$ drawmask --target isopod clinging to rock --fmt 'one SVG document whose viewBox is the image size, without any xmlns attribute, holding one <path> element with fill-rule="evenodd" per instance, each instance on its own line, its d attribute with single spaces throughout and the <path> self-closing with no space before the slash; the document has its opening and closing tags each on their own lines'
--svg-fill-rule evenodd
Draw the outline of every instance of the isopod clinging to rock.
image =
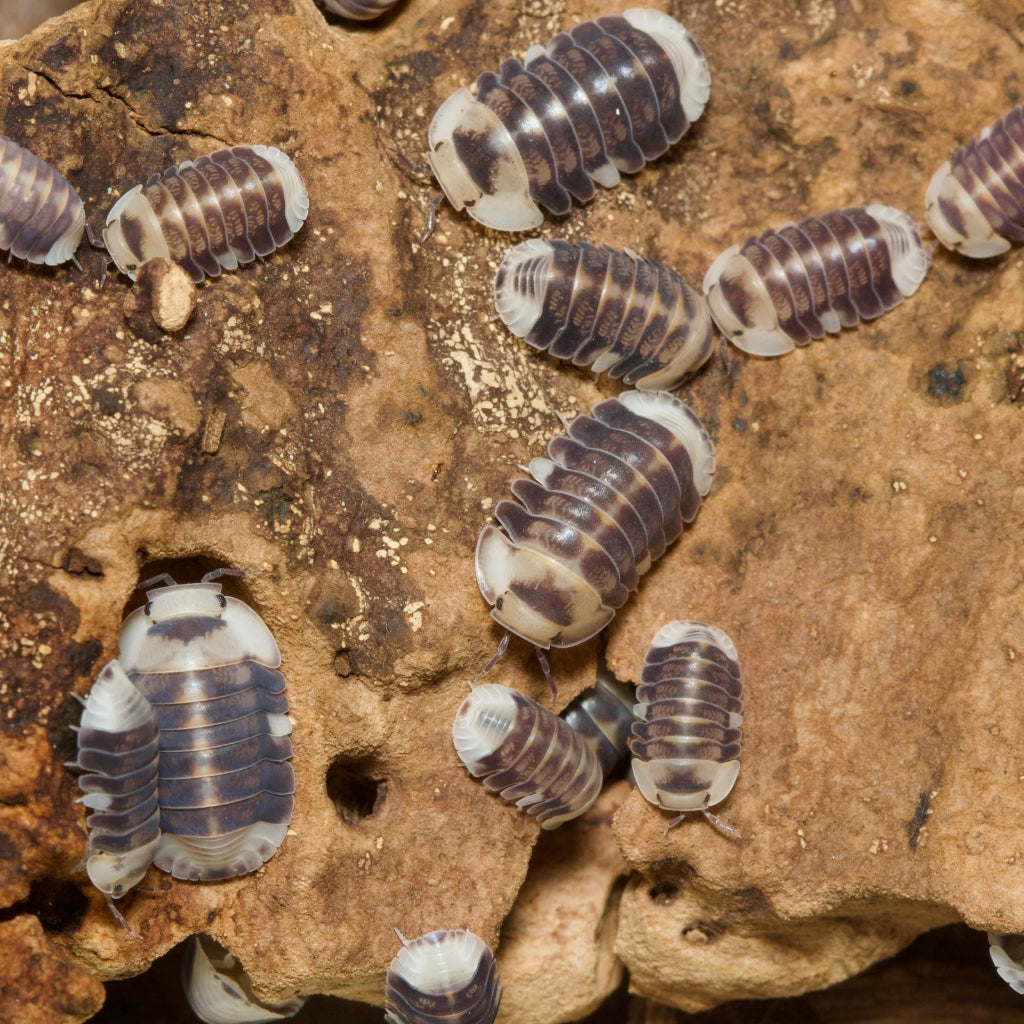
<svg viewBox="0 0 1024 1024">
<path fill-rule="evenodd" d="M 177 585 L 166 573 L 147 582 L 146 605 L 133 611 L 121 625 L 119 658 L 104 666 L 87 698 L 78 735 L 78 767 L 86 771 L 79 781 L 88 815 L 89 841 L 86 871 L 97 888 L 115 900 L 139 882 L 151 863 L 177 878 L 200 881 L 228 878 L 255 870 L 275 853 L 287 833 L 295 792 L 287 701 L 277 644 L 261 618 L 242 601 L 223 595 L 214 578 L 237 571 L 222 569 L 207 574 L 200 583 Z"/>
<path fill-rule="evenodd" d="M 891 207 L 876 204 L 865 207 L 847 207 L 766 232 L 725 250 L 708 269 L 703 286 L 713 317 L 726 336 L 741 350 L 761 356 L 778 356 L 821 337 L 880 315 L 914 294 L 928 270 L 931 255 L 924 249 L 916 223 L 907 214 Z"/>
<path fill-rule="evenodd" d="M 932 179 L 926 192 L 926 220 L 942 244 L 969 257 L 980 258 L 998 255 L 1007 251 L 1012 243 L 1024 241 L 1024 105 L 1020 105 L 982 130 L 980 134 L 956 150 L 951 159 L 941 166 Z"/>
<path fill-rule="evenodd" d="M 10 139 L 0 135 L 0 249 L 7 250 L 11 255 L 36 264 L 56 265 L 73 258 L 85 229 L 85 210 L 78 193 L 54 167 Z"/>
<path fill-rule="evenodd" d="M 715 468 L 713 442 L 698 418 L 680 401 L 669 393 L 632 391 L 596 404 L 590 416 L 580 415 L 567 426 L 568 436 L 556 436 L 548 445 L 548 458 L 534 458 L 528 467 L 532 478 L 518 478 L 511 488 L 518 501 L 504 500 L 497 504 L 494 515 L 504 529 L 487 525 L 480 535 L 476 550 L 476 573 L 481 592 L 492 608 L 491 616 L 509 632 L 529 641 L 537 650 L 581 644 L 606 626 L 648 569 L 696 515 Z M 507 634 L 497 654 L 507 645 Z"/>
<path fill-rule="evenodd" d="M 267 255 L 288 242 L 303 224 L 309 207 L 305 185 L 290 157 L 272 147 L 257 145 L 222 149 L 172 167 L 130 190 L 115 203 L 107 217 L 102 239 L 117 268 L 134 280 L 139 266 L 157 257 L 169 258 L 186 269 L 196 283 Z"/>
<path fill-rule="evenodd" d="M 630 746 L 633 755 L 632 766 L 636 784 L 648 801 L 663 809 L 678 812 L 667 826 L 671 828 L 691 812 L 701 812 L 722 828 L 733 831 L 707 811 L 730 793 L 739 772 L 742 714 L 742 681 L 734 644 L 720 628 L 697 622 L 674 621 L 661 628 L 653 639 L 642 670 Z"/>
<path fill-rule="evenodd" d="M 594 746 L 566 721 L 514 689 L 497 684 L 475 686 L 460 706 L 453 724 L 453 741 L 459 756 L 473 777 L 482 778 L 485 786 L 537 818 L 543 829 L 551 829 L 584 813 L 599 796 L 605 775 Z"/>
<path fill-rule="evenodd" d="M 503 994 L 494 954 L 484 941 L 470 931 L 459 929 L 434 931 L 408 941 L 398 933 L 403 945 L 392 961 L 386 976 L 385 993 L 385 1024 L 493 1024 Z"/>
<path fill-rule="evenodd" d="M 703 111 L 711 84 L 705 57 L 687 30 L 670 16 L 654 9 L 633 8 L 619 14 L 600 17 L 555 36 L 546 47 L 532 46 L 523 60 L 506 59 L 498 74 L 486 71 L 476 79 L 476 95 L 462 87 L 443 103 L 432 120 L 428 135 L 430 165 L 442 190 L 456 210 L 464 209 L 481 224 L 499 230 L 526 231 L 542 224 L 542 207 L 553 215 L 567 214 L 573 197 L 585 203 L 595 195 L 595 183 L 611 188 L 620 182 L 620 173 L 635 173 L 678 140 Z"/>
<path fill-rule="evenodd" d="M 199 1019 L 207 1024 L 269 1024 L 274 1021 L 289 1019 L 299 1012 L 306 1001 L 305 997 L 295 997 L 280 1004 L 268 1004 L 257 998 L 253 991 L 250 977 L 235 956 L 209 936 L 198 934 L 189 939 L 182 970 L 184 990 L 191 1009 Z"/>
<path fill-rule="evenodd" d="M 539 349 L 622 380 L 641 389 L 658 390 L 674 388 L 706 362 L 714 346 L 714 329 L 706 302 L 673 269 L 627 250 L 622 252 L 581 242 L 531 239 L 512 247 L 503 259 L 495 278 L 494 293 L 497 311 L 512 333 Z"/>
</svg>

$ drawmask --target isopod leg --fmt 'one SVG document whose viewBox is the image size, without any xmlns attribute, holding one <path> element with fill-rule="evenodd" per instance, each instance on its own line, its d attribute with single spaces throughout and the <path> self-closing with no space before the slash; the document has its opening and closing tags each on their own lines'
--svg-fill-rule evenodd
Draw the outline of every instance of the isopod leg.
<svg viewBox="0 0 1024 1024">
<path fill-rule="evenodd" d="M 557 697 L 557 688 L 552 676 L 550 669 L 550 665 L 546 656 L 540 647 L 535 647 L 535 652 L 543 674 L 552 692 L 552 703 Z"/>
<path fill-rule="evenodd" d="M 419 240 L 419 244 L 424 244 L 432 235 L 436 226 L 436 211 L 445 198 L 443 191 L 435 195 L 431 200 L 428 210 L 427 226 L 424 233 Z"/>
<path fill-rule="evenodd" d="M 165 572 L 137 584 L 135 590 L 144 590 L 158 583 L 162 583 L 167 586 L 176 586 L 176 582 L 170 574 Z"/>
<path fill-rule="evenodd" d="M 104 893 L 107 904 L 113 916 L 132 937 L 141 941 L 142 936 L 133 930 L 124 917 L 116 907 L 110 895 Z"/>
<path fill-rule="evenodd" d="M 229 567 L 222 567 L 210 571 L 203 576 L 201 582 L 206 583 L 211 582 L 224 576 L 230 576 L 244 578 L 261 570 L 254 570 L 247 570 L 239 568 Z"/>
<path fill-rule="evenodd" d="M 720 830 L 728 834 L 737 840 L 742 841 L 743 837 L 737 830 L 728 825 L 715 815 L 706 809 L 701 809 L 698 811 L 686 811 L 679 814 L 670 820 L 667 824 L 663 834 L 667 834 L 669 830 L 683 821 L 689 814 L 696 813 L 700 813 L 714 826 Z"/>
<path fill-rule="evenodd" d="M 500 642 L 495 654 L 491 657 L 484 667 L 472 681 L 470 684 L 471 688 L 485 675 L 491 670 L 504 654 L 507 649 L 511 637 L 511 633 L 506 633 Z"/>
</svg>

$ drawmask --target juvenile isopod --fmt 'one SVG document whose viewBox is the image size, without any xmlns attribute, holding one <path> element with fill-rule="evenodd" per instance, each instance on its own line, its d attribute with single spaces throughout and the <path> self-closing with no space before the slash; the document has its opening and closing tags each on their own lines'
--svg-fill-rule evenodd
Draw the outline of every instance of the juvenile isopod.
<svg viewBox="0 0 1024 1024">
<path fill-rule="evenodd" d="M 989 954 L 999 976 L 1018 994 L 1024 994 L 1024 936 L 1019 935 L 988 932 Z"/>
<path fill-rule="evenodd" d="M 272 147 L 257 145 L 226 148 L 167 169 L 127 192 L 110 209 L 102 236 L 110 257 L 121 271 L 134 280 L 139 267 L 147 260 L 163 257 L 182 265 L 196 283 L 269 254 L 289 241 L 304 223 L 309 205 L 304 183 L 290 157 Z"/>
<path fill-rule="evenodd" d="M 0 135 L 0 249 L 8 251 L 11 255 L 36 264 L 56 265 L 73 258 L 85 229 L 85 210 L 78 193 L 54 167 L 8 138 Z"/>
<path fill-rule="evenodd" d="M 494 955 L 486 943 L 472 932 L 459 929 L 434 931 L 408 941 L 398 932 L 402 947 L 392 961 L 386 976 L 385 991 L 385 1024 L 493 1024 L 503 993 Z"/>
<path fill-rule="evenodd" d="M 184 990 L 191 1009 L 199 1019 L 207 1024 L 270 1024 L 274 1021 L 289 1019 L 299 1012 L 306 1001 L 306 997 L 296 997 L 279 1004 L 267 1004 L 255 996 L 249 976 L 236 957 L 224 947 L 206 935 L 198 934 L 189 938 L 182 971 Z"/>
<path fill-rule="evenodd" d="M 742 708 L 742 681 L 734 644 L 720 628 L 697 622 L 674 621 L 658 630 L 646 654 L 634 710 L 637 718 L 630 743 L 633 771 L 637 786 L 648 801 L 663 809 L 677 812 L 667 829 L 681 821 L 687 813 L 700 812 L 728 831 L 734 831 L 707 812 L 710 807 L 722 802 L 734 786 L 740 767 Z"/>
<path fill-rule="evenodd" d="M 714 346 L 714 329 L 706 301 L 671 268 L 628 250 L 620 251 L 583 242 L 530 239 L 511 248 L 498 268 L 494 288 L 495 305 L 501 318 L 512 333 L 537 348 L 559 357 L 645 390 L 671 390 L 705 363 Z"/>
<path fill-rule="evenodd" d="M 146 604 L 129 615 L 121 626 L 119 658 L 104 666 L 86 701 L 78 736 L 78 767 L 87 772 L 78 781 L 90 813 L 87 874 L 99 890 L 116 899 L 140 881 L 151 863 L 177 878 L 198 881 L 223 879 L 253 871 L 273 855 L 285 837 L 292 812 L 295 791 L 287 700 L 277 644 L 259 616 L 245 602 L 223 595 L 215 578 L 236 571 L 221 569 L 207 574 L 200 583 L 178 585 L 166 573 L 147 582 Z"/>
<path fill-rule="evenodd" d="M 969 257 L 982 258 L 1004 253 L 1015 243 L 1024 242 L 1024 103 L 983 129 L 980 134 L 956 150 L 951 159 L 942 165 L 933 177 L 926 191 L 926 218 L 932 230 L 942 244 Z"/>
<path fill-rule="evenodd" d="M 915 292 L 927 273 L 931 255 L 923 246 L 917 225 L 908 215 L 892 207 L 875 204 L 865 207 L 847 207 L 771 230 L 725 250 L 710 267 L 702 284 L 714 319 L 727 337 L 741 350 L 757 355 L 774 356 L 859 323 L 893 308 Z"/>
<path fill-rule="evenodd" d="M 615 768 L 628 751 L 628 744 L 634 719 L 635 695 L 632 688 L 621 683 L 604 667 L 598 670 L 595 685 L 583 691 L 560 715 L 593 749 L 606 776 Z"/>
<path fill-rule="evenodd" d="M 463 87 L 448 98 L 434 116 L 428 132 L 429 158 L 434 175 L 451 204 L 486 226 L 505 231 L 524 231 L 540 226 L 544 208 L 556 216 L 570 211 L 573 197 L 585 203 L 595 195 L 595 183 L 611 188 L 620 183 L 620 173 L 635 173 L 678 140 L 703 111 L 711 84 L 705 57 L 688 31 L 670 16 L 657 10 L 635 8 L 587 22 L 528 50 L 523 61 L 506 59 L 498 74 L 486 72 L 477 78 L 475 95 Z"/>
<path fill-rule="evenodd" d="M 491 616 L 508 631 L 532 643 L 539 652 L 550 647 L 570 647 L 586 641 L 605 627 L 638 584 L 640 577 L 695 517 L 715 471 L 713 442 L 698 418 L 676 397 L 661 391 L 631 391 L 595 405 L 592 416 L 580 415 L 567 426 L 568 436 L 556 436 L 548 445 L 548 458 L 533 458 L 528 468 L 532 478 L 519 478 L 510 487 L 518 501 L 502 500 L 494 510 L 502 529 L 489 525 L 482 530 L 476 549 L 476 572 L 482 595 L 492 607 Z"/>
<path fill-rule="evenodd" d="M 458 710 L 453 725 L 453 741 L 458 755 L 473 777 L 482 778 L 484 786 L 537 818 L 543 829 L 552 829 L 584 813 L 599 796 L 604 776 L 593 746 L 563 719 L 512 688 L 496 684 L 484 684 L 473 688 Z"/>
</svg>

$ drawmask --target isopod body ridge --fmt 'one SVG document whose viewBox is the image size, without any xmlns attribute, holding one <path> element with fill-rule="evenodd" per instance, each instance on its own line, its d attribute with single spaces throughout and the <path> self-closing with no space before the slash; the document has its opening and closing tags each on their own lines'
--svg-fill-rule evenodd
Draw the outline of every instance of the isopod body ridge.
<svg viewBox="0 0 1024 1024">
<path fill-rule="evenodd" d="M 505 231 L 525 231 L 541 225 L 545 210 L 556 216 L 570 212 L 573 198 L 585 203 L 595 195 L 595 184 L 614 188 L 623 173 L 634 173 L 677 141 L 704 109 L 711 82 L 705 58 L 688 31 L 670 16 L 654 9 L 634 8 L 619 14 L 600 17 L 555 36 L 546 47 L 532 46 L 522 61 L 507 59 L 497 74 L 487 71 L 477 78 L 475 95 L 465 88 L 458 89 L 438 109 L 428 131 L 429 159 L 434 175 L 451 204 L 486 226 Z"/>
<path fill-rule="evenodd" d="M 771 230 L 725 250 L 706 272 L 703 287 L 712 315 L 724 334 L 741 350 L 761 356 L 777 356 L 815 340 L 890 310 L 914 293 L 926 275 L 931 257 L 923 245 L 917 225 L 909 215 L 892 207 L 874 204 L 864 207 L 847 207 Z"/>
<path fill-rule="evenodd" d="M 258 145 L 226 148 L 184 162 L 150 178 L 121 196 L 108 214 L 102 237 L 112 261 L 133 281 L 140 266 L 151 259 L 168 258 L 181 265 L 198 285 L 207 276 L 214 276 L 267 255 L 288 242 L 304 223 L 308 209 L 307 190 L 291 158 L 274 147 Z"/>
</svg>

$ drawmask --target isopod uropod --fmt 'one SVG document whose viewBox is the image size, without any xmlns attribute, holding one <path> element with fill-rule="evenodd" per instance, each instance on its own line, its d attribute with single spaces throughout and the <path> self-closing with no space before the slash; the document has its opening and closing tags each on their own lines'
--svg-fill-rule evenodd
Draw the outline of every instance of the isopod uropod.
<svg viewBox="0 0 1024 1024">
<path fill-rule="evenodd" d="M 708 269 L 703 286 L 714 319 L 728 338 L 743 351 L 762 356 L 782 355 L 797 345 L 804 345 L 892 309 L 916 291 L 928 270 L 931 255 L 924 249 L 916 223 L 907 214 L 891 207 L 876 204 L 865 207 L 847 207 L 771 230 L 725 250 Z"/>
<path fill-rule="evenodd" d="M 1017 993 L 1024 995 L 1024 936 L 1019 935 L 988 932 L 989 954 L 999 976 Z"/>
<path fill-rule="evenodd" d="M 705 300 L 671 268 L 628 250 L 622 252 L 581 242 L 531 239 L 512 247 L 503 259 L 495 278 L 494 293 L 497 311 L 512 333 L 539 349 L 624 382 L 648 390 L 671 390 L 705 363 L 714 346 L 713 323 Z"/>
<path fill-rule="evenodd" d="M 470 931 L 459 929 L 434 931 L 408 941 L 398 933 L 403 945 L 392 961 L 386 976 L 385 991 L 385 1024 L 493 1024 L 503 993 L 494 955 L 485 942 Z"/>
<path fill-rule="evenodd" d="M 704 56 L 688 31 L 670 16 L 654 9 L 633 8 L 619 14 L 600 17 L 555 36 L 546 47 L 531 46 L 523 61 L 506 59 L 498 74 L 486 71 L 477 78 L 475 95 L 463 87 L 450 96 L 436 112 L 428 131 L 429 159 L 435 177 L 455 210 L 465 209 L 479 223 L 503 231 L 523 231 L 539 226 L 543 219 L 542 207 L 555 216 L 570 212 L 572 196 L 585 203 L 595 195 L 595 183 L 611 188 L 620 182 L 620 173 L 635 173 L 677 141 L 704 110 L 711 81 Z"/>
<path fill-rule="evenodd" d="M 474 687 L 458 709 L 453 725 L 453 741 L 459 756 L 473 777 L 482 777 L 485 786 L 537 818 L 543 829 L 551 829 L 584 813 L 599 796 L 604 776 L 594 747 L 566 721 L 512 688 L 496 684 L 486 684 Z"/>
<path fill-rule="evenodd" d="M 291 158 L 273 147 L 258 145 L 222 149 L 172 167 L 127 191 L 109 211 L 102 239 L 117 268 L 134 280 L 139 266 L 154 258 L 168 258 L 184 267 L 196 283 L 267 255 L 288 242 L 304 223 L 308 209 L 308 198 L 304 184 Z"/>
<path fill-rule="evenodd" d="M 926 191 L 926 218 L 932 230 L 943 245 L 970 257 L 980 258 L 998 255 L 1007 251 L 1012 243 L 1024 241 L 1024 103 L 985 128 L 965 145 L 957 148 L 951 159 L 942 165 L 933 177 Z"/>
<path fill-rule="evenodd" d="M 9 251 L 11 255 L 36 264 L 56 265 L 73 258 L 85 229 L 85 210 L 78 193 L 54 167 L 10 139 L 0 135 L 0 249 Z"/>
<path fill-rule="evenodd" d="M 739 772 L 742 714 L 742 681 L 734 644 L 720 628 L 697 622 L 674 621 L 658 630 L 645 657 L 635 710 L 638 721 L 632 726 L 632 766 L 636 784 L 648 801 L 663 809 L 678 812 L 667 827 L 672 827 L 692 812 L 702 812 L 721 827 L 731 830 L 706 811 L 729 795 Z"/>
<path fill-rule="evenodd" d="M 635 720 L 634 711 L 635 697 L 632 688 L 620 683 L 606 668 L 600 668 L 594 686 L 583 691 L 560 715 L 593 748 L 606 777 L 626 754 L 632 726 Z"/>
<path fill-rule="evenodd" d="M 78 735 L 78 766 L 87 772 L 78 781 L 90 810 L 87 872 L 95 886 L 115 899 L 139 882 L 151 863 L 178 878 L 204 882 L 252 872 L 273 855 L 284 839 L 292 812 L 295 791 L 287 700 L 277 644 L 261 618 L 242 601 L 224 595 L 214 579 L 233 570 L 220 569 L 207 574 L 200 583 L 177 585 L 166 573 L 142 585 L 164 584 L 146 592 L 146 605 L 133 611 L 121 625 L 119 658 L 104 666 L 87 698 Z"/>
<path fill-rule="evenodd" d="M 638 584 L 640 578 L 696 515 L 715 468 L 713 442 L 697 417 L 679 400 L 668 393 L 631 391 L 595 405 L 592 416 L 580 415 L 567 426 L 568 436 L 557 436 L 548 444 L 548 458 L 533 458 L 528 468 L 532 478 L 518 478 L 511 488 L 518 501 L 503 500 L 495 507 L 495 517 L 504 529 L 487 525 L 480 535 L 476 550 L 476 571 L 481 593 L 492 607 L 491 616 L 507 630 L 541 649 L 574 646 L 592 637 L 605 627 Z"/>
<path fill-rule="evenodd" d="M 267 1004 L 255 996 L 249 976 L 235 956 L 209 936 L 198 934 L 190 937 L 182 968 L 184 990 L 191 1009 L 206 1024 L 270 1024 L 274 1021 L 289 1019 L 299 1012 L 306 1001 L 305 997 L 296 997 L 279 1004 Z"/>
</svg>

